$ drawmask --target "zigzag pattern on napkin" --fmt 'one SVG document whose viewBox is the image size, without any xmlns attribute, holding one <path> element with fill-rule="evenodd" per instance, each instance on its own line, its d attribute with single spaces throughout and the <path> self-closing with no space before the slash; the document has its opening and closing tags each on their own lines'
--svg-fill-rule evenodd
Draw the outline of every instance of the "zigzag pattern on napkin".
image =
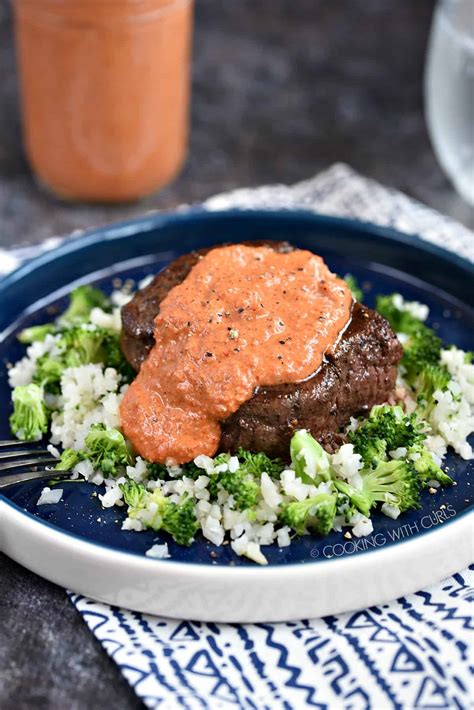
<svg viewBox="0 0 474 710">
<path fill-rule="evenodd" d="M 164 619 L 108 607 L 75 594 L 70 597 L 91 629 L 148 707 L 170 710 L 177 707 L 216 710 L 226 708 L 285 710 L 304 707 L 328 710 L 338 707 L 358 709 L 381 708 L 424 710 L 468 708 L 470 703 L 469 642 L 472 621 L 471 596 L 462 592 L 472 589 L 474 568 L 462 575 L 458 575 L 431 589 L 384 605 L 357 612 L 308 621 L 274 624 L 212 624 Z"/>
</svg>

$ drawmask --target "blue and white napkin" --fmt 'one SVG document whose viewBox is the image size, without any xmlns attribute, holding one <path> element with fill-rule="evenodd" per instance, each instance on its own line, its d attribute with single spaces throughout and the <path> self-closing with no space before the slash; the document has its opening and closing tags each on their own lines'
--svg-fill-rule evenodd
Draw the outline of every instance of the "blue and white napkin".
<svg viewBox="0 0 474 710">
<path fill-rule="evenodd" d="M 177 621 L 112 608 L 77 595 L 71 595 L 71 599 L 96 637 L 119 666 L 126 679 L 148 707 L 169 710 L 180 708 L 215 710 L 299 710 L 306 707 L 324 710 L 422 710 L 465 710 L 469 707 L 472 684 L 469 668 L 474 574 L 468 570 L 436 586 L 385 605 L 348 614 L 289 623 L 238 625 Z"/>
<path fill-rule="evenodd" d="M 464 710 L 472 705 L 473 690 L 470 672 L 473 664 L 470 632 L 473 624 L 474 566 L 433 587 L 385 605 L 348 614 L 290 623 L 237 625 L 176 621 L 117 609 L 71 593 L 70 598 L 108 654 L 115 660 L 124 676 L 147 707 L 174 710 L 178 707 L 205 710 L 241 709 L 256 710 L 297 710 L 304 708 L 358 710 L 372 709 L 429 710 Z M 402 194 L 359 175 L 346 165 L 338 164 L 311 179 L 293 186 L 280 185 L 240 190 L 210 198 L 204 205 L 209 211 L 230 208 L 303 208 L 326 214 L 350 217 L 392 227 L 435 243 L 474 261 L 474 234 L 465 227 Z M 37 253 L 39 246 L 0 253 L 0 271 L 6 272 Z M 54 237 L 40 248 L 51 249 L 61 241 Z"/>
</svg>

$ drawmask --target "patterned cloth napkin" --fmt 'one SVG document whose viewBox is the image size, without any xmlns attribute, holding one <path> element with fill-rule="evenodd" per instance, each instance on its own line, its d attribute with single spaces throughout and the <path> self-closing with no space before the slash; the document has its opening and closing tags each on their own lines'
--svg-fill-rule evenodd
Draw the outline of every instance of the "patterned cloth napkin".
<svg viewBox="0 0 474 710">
<path fill-rule="evenodd" d="M 177 621 L 121 610 L 73 594 L 69 596 L 97 638 L 147 707 L 174 710 L 178 707 L 193 709 L 298 710 L 303 707 L 333 710 L 393 709 L 462 710 L 471 706 L 470 647 L 469 630 L 473 623 L 470 603 L 474 598 L 474 566 L 433 587 L 385 605 L 348 614 L 290 623 L 237 625 Z M 402 194 L 358 175 L 346 165 L 338 164 L 309 180 L 290 187 L 281 185 L 239 190 L 214 197 L 205 202 L 206 209 L 245 208 L 303 208 L 326 214 L 346 216 L 390 226 L 438 244 L 474 261 L 474 234 L 466 228 Z M 0 270 L 6 272 L 38 251 L 38 247 L 0 253 Z M 47 249 L 56 246 L 60 240 L 54 237 L 40 248 Z"/>
</svg>

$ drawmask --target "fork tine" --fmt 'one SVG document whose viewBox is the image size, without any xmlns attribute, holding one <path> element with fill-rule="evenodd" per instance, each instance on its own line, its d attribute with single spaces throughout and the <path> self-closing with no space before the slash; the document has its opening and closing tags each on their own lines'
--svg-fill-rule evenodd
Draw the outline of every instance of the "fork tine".
<svg viewBox="0 0 474 710">
<path fill-rule="evenodd" d="M 0 451 L 0 460 L 17 458 L 34 455 L 45 455 L 51 453 L 46 449 L 22 449 L 24 450 L 12 451 Z"/>
<path fill-rule="evenodd" d="M 50 464 L 59 462 L 57 461 L 59 460 L 53 457 L 48 457 L 50 458 L 31 459 L 20 461 L 15 461 L 3 463 L 0 463 L 0 471 L 5 471 L 23 467 L 28 466 L 33 466 Z"/>
<path fill-rule="evenodd" d="M 63 478 L 68 479 L 71 477 L 71 471 L 53 471 L 45 469 L 39 469 L 38 471 L 32 472 L 20 472 L 3 476 L 0 476 L 0 489 L 2 489 L 15 484 L 38 479 L 46 479 L 50 478 L 59 479 Z"/>
<path fill-rule="evenodd" d="M 17 446 L 21 446 L 38 445 L 39 441 L 23 441 L 16 439 L 14 440 L 0 440 L 0 449 L 5 448 L 7 448 Z"/>
</svg>

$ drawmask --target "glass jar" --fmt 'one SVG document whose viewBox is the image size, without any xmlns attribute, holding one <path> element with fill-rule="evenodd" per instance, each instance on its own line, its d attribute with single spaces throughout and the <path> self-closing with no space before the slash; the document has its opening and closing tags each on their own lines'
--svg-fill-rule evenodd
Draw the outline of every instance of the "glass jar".
<svg viewBox="0 0 474 710">
<path fill-rule="evenodd" d="M 425 82 L 425 104 L 428 129 L 437 158 L 458 192 L 469 203 L 474 206 L 474 0 L 439 0 L 434 15 L 427 55 Z"/>
<path fill-rule="evenodd" d="M 134 200 L 153 192 L 165 184 L 177 173 L 185 156 L 188 127 L 190 42 L 192 21 L 192 0 L 14 0 L 25 146 L 32 167 L 40 182 L 60 197 L 77 200 L 108 202 L 118 202 Z"/>
</svg>

